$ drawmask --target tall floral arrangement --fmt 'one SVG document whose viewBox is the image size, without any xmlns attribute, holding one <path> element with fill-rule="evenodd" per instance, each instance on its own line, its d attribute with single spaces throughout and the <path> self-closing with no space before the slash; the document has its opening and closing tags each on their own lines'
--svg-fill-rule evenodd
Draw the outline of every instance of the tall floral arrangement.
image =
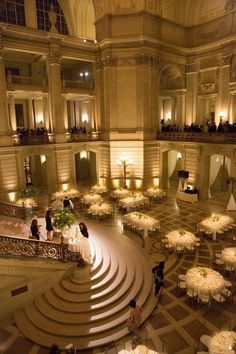
<svg viewBox="0 0 236 354">
<path fill-rule="evenodd" d="M 53 216 L 53 223 L 54 227 L 62 231 L 67 227 L 71 227 L 74 223 L 75 221 L 75 217 L 73 213 L 71 212 L 69 208 L 63 208 L 65 209 L 58 210 Z"/>
</svg>

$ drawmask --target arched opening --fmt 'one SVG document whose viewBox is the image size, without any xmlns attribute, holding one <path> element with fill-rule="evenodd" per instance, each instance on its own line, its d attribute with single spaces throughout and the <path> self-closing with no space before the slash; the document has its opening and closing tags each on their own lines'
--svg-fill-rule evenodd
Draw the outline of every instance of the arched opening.
<svg viewBox="0 0 236 354">
<path fill-rule="evenodd" d="M 86 185 L 88 186 L 96 184 L 97 180 L 97 174 L 96 153 L 91 151 L 81 151 L 76 154 L 75 155 L 75 161 L 76 179 L 77 186 Z"/>
<path fill-rule="evenodd" d="M 208 198 L 214 197 L 217 193 L 222 192 L 227 192 L 229 188 L 228 179 L 230 175 L 231 161 L 231 159 L 223 155 L 219 154 L 212 154 L 209 158 L 209 175 L 208 194 Z"/>
<path fill-rule="evenodd" d="M 27 156 L 24 161 L 24 165 L 25 183 L 27 185 L 33 185 L 37 187 L 40 191 L 48 191 L 48 160 L 46 155 L 34 155 L 30 156 Z"/>
<path fill-rule="evenodd" d="M 170 150 L 163 152 L 163 158 L 162 181 L 162 188 L 166 189 L 167 188 L 172 188 L 177 189 L 179 180 L 178 173 L 178 169 L 179 171 L 182 167 L 182 155 L 179 151 L 175 150 Z"/>
</svg>

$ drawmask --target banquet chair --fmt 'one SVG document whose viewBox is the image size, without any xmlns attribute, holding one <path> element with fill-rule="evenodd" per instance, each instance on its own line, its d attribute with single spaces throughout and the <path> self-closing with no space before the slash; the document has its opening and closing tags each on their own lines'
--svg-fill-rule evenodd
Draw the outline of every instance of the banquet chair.
<svg viewBox="0 0 236 354">
<path fill-rule="evenodd" d="M 207 304 L 208 304 L 209 308 L 211 305 L 211 301 L 212 299 L 210 294 L 208 293 L 203 293 L 201 292 L 198 296 L 198 303 Z"/>
<path fill-rule="evenodd" d="M 224 277 L 227 271 L 228 272 L 229 272 L 232 277 L 234 278 L 235 276 L 235 270 L 234 265 L 233 265 L 229 263 L 225 262 L 224 265 Z"/>
<path fill-rule="evenodd" d="M 223 295 L 222 292 L 214 295 L 213 294 L 213 299 L 215 302 L 222 303 L 226 301 L 226 299 Z"/>
<path fill-rule="evenodd" d="M 200 337 L 200 341 L 203 345 L 204 344 L 205 347 L 209 348 L 210 343 L 211 339 L 211 337 L 207 335 L 203 335 Z"/>
<path fill-rule="evenodd" d="M 233 302 L 234 292 L 233 290 L 230 290 L 226 288 L 224 288 L 221 293 L 222 295 L 223 296 L 224 296 L 226 300 L 231 300 L 229 301 Z"/>
<path fill-rule="evenodd" d="M 186 290 L 187 286 L 186 282 L 184 281 L 180 281 L 182 280 L 178 279 L 177 287 L 179 296 L 182 290 Z"/>
<path fill-rule="evenodd" d="M 194 300 L 197 300 L 198 299 L 198 295 L 195 293 L 193 288 L 187 288 L 186 295 L 187 293 L 187 296 L 191 298 L 191 304 L 193 305 Z"/>
<path fill-rule="evenodd" d="M 231 288 L 233 284 L 231 284 L 233 283 L 228 280 L 224 279 L 224 283 L 226 288 Z"/>
</svg>

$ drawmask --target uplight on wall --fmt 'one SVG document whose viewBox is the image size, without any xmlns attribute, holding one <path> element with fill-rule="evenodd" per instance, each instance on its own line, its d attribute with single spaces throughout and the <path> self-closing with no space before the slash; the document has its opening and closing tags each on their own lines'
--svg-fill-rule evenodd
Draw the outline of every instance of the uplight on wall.
<svg viewBox="0 0 236 354">
<path fill-rule="evenodd" d="M 8 195 L 10 203 L 11 201 L 12 203 L 16 201 L 16 192 L 9 192 Z"/>
<path fill-rule="evenodd" d="M 142 180 L 140 179 L 136 179 L 135 181 L 136 189 L 140 189 L 142 186 Z"/>
<path fill-rule="evenodd" d="M 88 114 L 87 113 L 83 113 L 82 116 L 82 120 L 83 124 L 84 122 L 88 122 Z"/>
<path fill-rule="evenodd" d="M 43 124 L 44 122 L 44 118 L 43 114 L 38 114 L 36 118 L 36 120 L 38 124 Z"/>
<path fill-rule="evenodd" d="M 130 183 L 131 183 L 130 179 L 126 179 L 125 185 L 126 186 L 124 187 L 129 189 L 130 187 Z"/>
<path fill-rule="evenodd" d="M 153 180 L 154 187 L 159 187 L 159 177 L 154 177 Z"/>
<path fill-rule="evenodd" d="M 223 121 L 225 116 L 225 114 L 222 110 L 219 114 L 219 117 L 221 121 Z"/>
<path fill-rule="evenodd" d="M 63 182 L 62 187 L 63 192 L 67 192 L 69 188 L 69 184 L 68 183 L 64 183 Z"/>
<path fill-rule="evenodd" d="M 112 182 L 113 188 L 115 189 L 119 188 L 119 179 L 113 179 Z"/>
<path fill-rule="evenodd" d="M 46 156 L 44 155 L 40 155 L 40 159 L 41 165 L 46 162 Z"/>
</svg>

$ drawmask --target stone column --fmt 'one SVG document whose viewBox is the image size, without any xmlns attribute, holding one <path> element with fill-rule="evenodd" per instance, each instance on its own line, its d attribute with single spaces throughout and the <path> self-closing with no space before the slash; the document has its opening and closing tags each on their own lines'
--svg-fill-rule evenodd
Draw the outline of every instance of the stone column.
<svg viewBox="0 0 236 354">
<path fill-rule="evenodd" d="M 185 95 L 183 94 L 179 95 L 177 95 L 176 100 L 176 125 L 180 127 L 178 128 L 182 128 L 184 127 L 185 117 Z"/>
<path fill-rule="evenodd" d="M 215 120 L 216 124 L 219 124 L 220 118 L 220 116 L 223 116 L 224 121 L 228 120 L 229 114 L 229 104 L 230 98 L 229 91 L 230 71 L 230 67 L 232 59 L 232 54 L 227 55 L 222 57 L 219 69 L 219 84 L 218 91 L 217 106 Z"/>
<path fill-rule="evenodd" d="M 51 124 L 49 114 L 48 99 L 45 95 L 43 98 L 43 107 L 44 121 L 45 127 L 49 133 L 51 130 Z"/>
<path fill-rule="evenodd" d="M 67 104 L 67 100 L 65 96 L 63 99 L 63 103 L 64 111 L 63 109 L 64 115 L 64 127 L 67 132 L 68 130 L 68 125 L 69 127 L 68 120 L 68 113 Z"/>
<path fill-rule="evenodd" d="M 14 99 L 14 95 L 10 94 L 12 95 L 9 95 L 9 105 L 10 121 L 13 134 L 14 133 L 16 133 L 17 126 L 16 119 L 15 103 Z"/>
<path fill-rule="evenodd" d="M 12 132 L 11 131 L 9 120 L 8 107 L 7 90 L 5 72 L 4 57 L 4 53 L 2 41 L 2 31 L 0 27 L 0 105 L 1 109 L 0 130 L 0 139 L 2 144 L 6 144 L 8 145 L 12 143 L 11 133 L 15 133 L 16 128 L 15 126 Z"/>
<path fill-rule="evenodd" d="M 198 67 L 197 63 L 186 64 L 186 87 L 187 91 L 186 98 L 186 117 L 185 121 L 187 125 L 191 125 L 191 124 L 196 122 L 197 101 L 198 87 Z"/>
<path fill-rule="evenodd" d="M 236 122 L 236 93 L 231 93 L 230 98 L 230 106 L 229 119 L 229 123 L 232 124 Z"/>
<path fill-rule="evenodd" d="M 28 101 L 29 122 L 28 124 L 29 129 L 34 129 L 34 121 L 33 106 L 33 99 L 31 98 L 29 98 Z"/>
<path fill-rule="evenodd" d="M 60 142 L 65 141 L 64 128 L 64 117 L 62 107 L 62 99 L 61 66 L 61 56 L 60 45 L 61 41 L 55 38 L 51 38 L 50 42 L 48 59 L 49 63 L 49 79 L 48 81 L 49 95 L 50 115 L 51 113 L 53 127 L 53 131 L 56 135 L 56 142 Z"/>
</svg>

